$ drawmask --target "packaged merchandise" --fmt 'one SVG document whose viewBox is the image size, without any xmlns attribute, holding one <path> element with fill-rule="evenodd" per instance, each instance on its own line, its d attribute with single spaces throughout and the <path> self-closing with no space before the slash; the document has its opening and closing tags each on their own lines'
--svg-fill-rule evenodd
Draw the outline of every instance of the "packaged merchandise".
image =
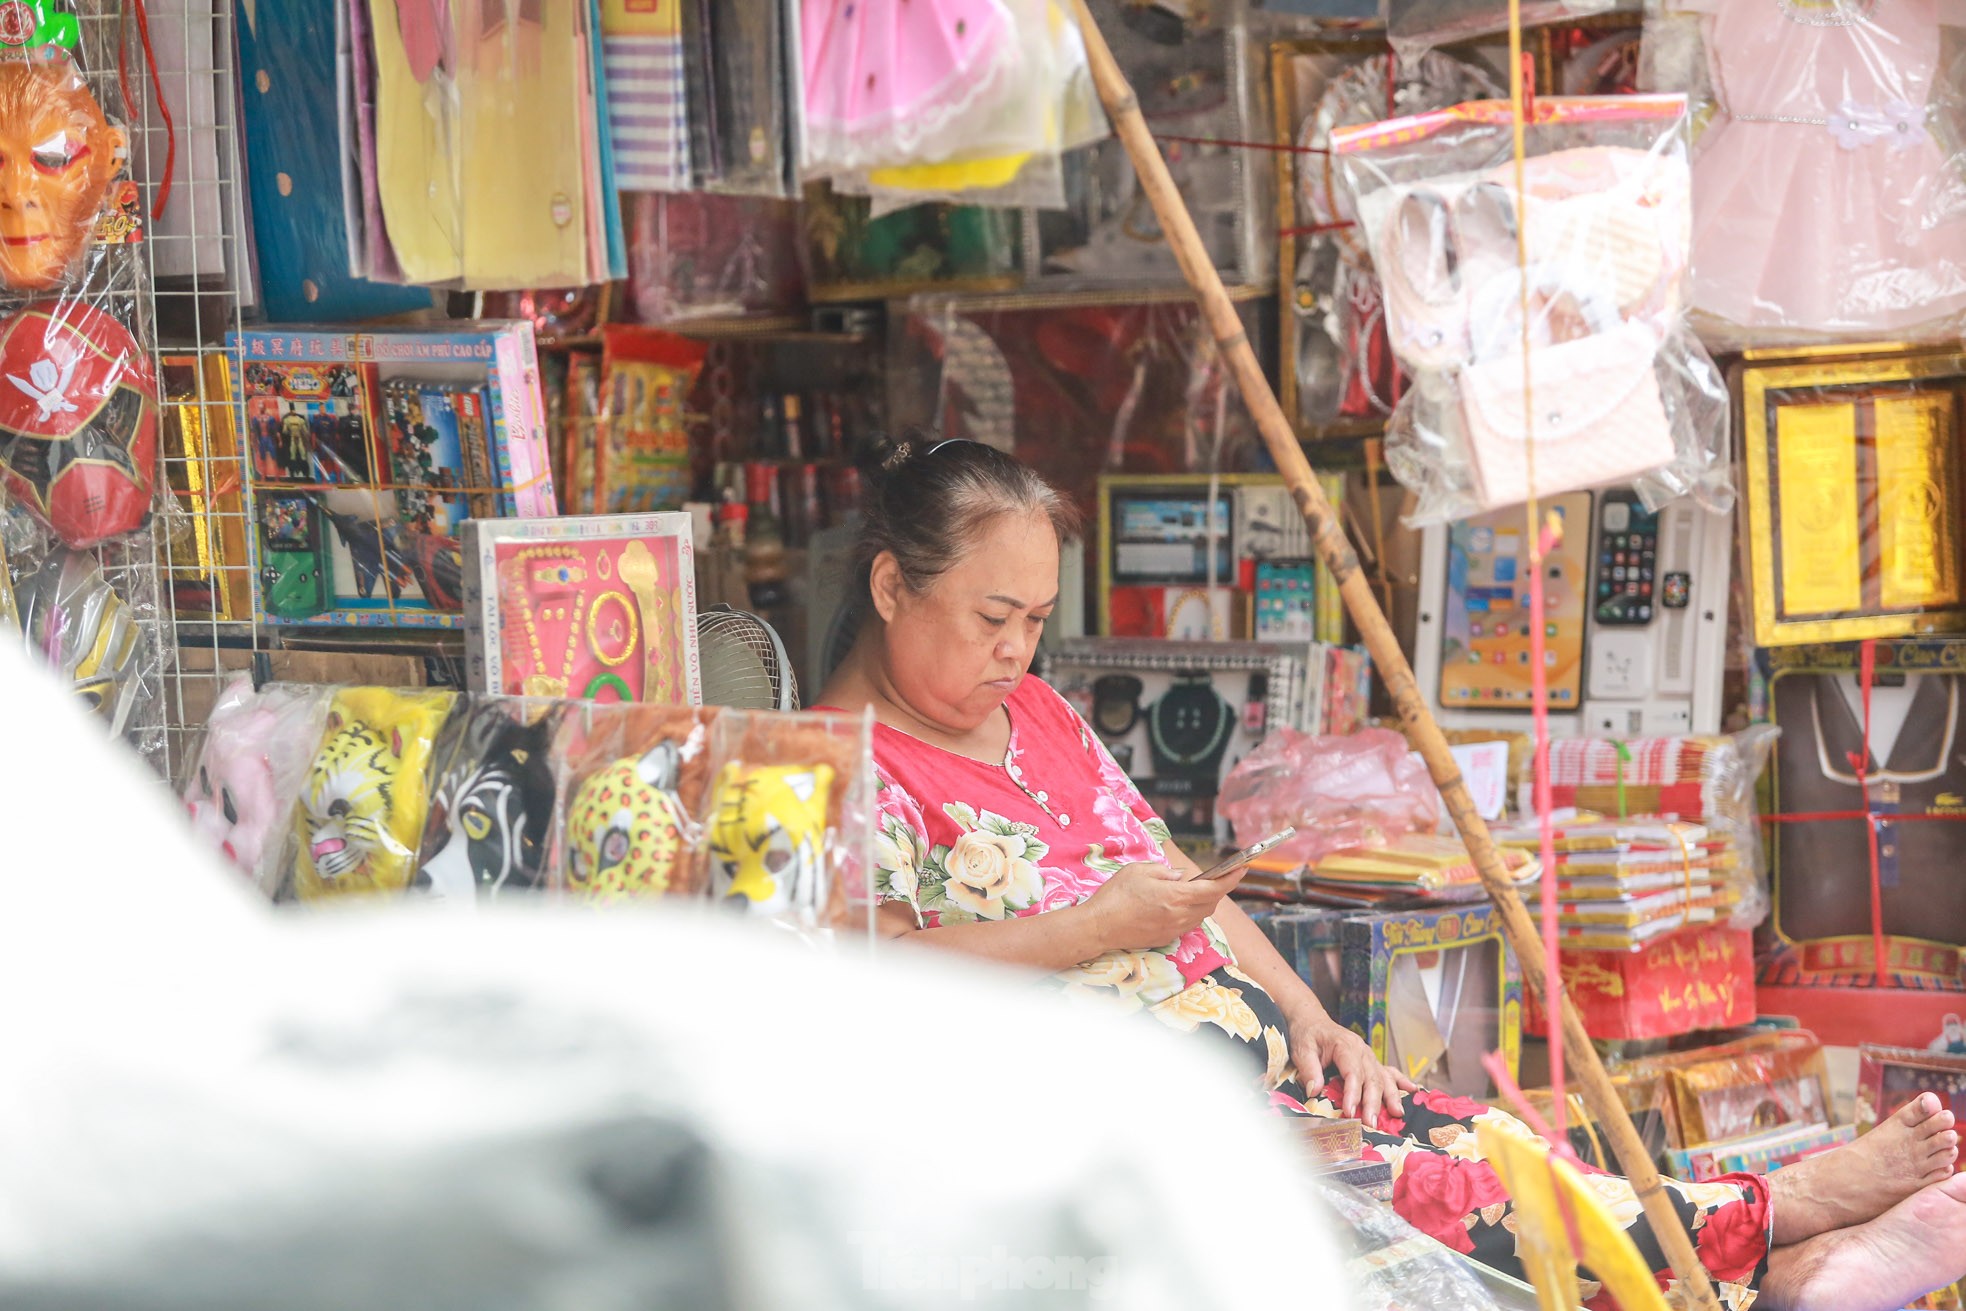
<svg viewBox="0 0 1966 1311">
<path fill-rule="evenodd" d="M 976 293 L 1012 290 L 1022 281 L 1022 225 L 1018 211 L 932 202 L 885 214 L 876 214 L 867 198 L 840 194 L 821 182 L 806 187 L 801 210 L 804 228 L 802 246 L 809 297 L 815 303 L 874 300 L 933 291 Z"/>
<path fill-rule="evenodd" d="M 1735 928 L 1749 928 L 1760 922 L 1768 909 L 1756 786 L 1776 739 L 1763 727 L 1731 736 L 1690 735 L 1631 739 L 1570 737 L 1550 744 L 1550 806 L 1594 812 L 1613 832 L 1579 833 L 1577 876 L 1656 877 L 1662 872 L 1646 866 L 1669 865 L 1684 885 L 1690 870 L 1704 872 L 1716 888 L 1716 907 Z M 1640 816 L 1672 817 L 1647 843 L 1637 843 L 1644 825 L 1631 825 Z M 1601 852 L 1618 851 L 1622 866 L 1605 870 L 1608 857 L 1583 855 L 1594 844 Z M 1636 845 L 1662 846 L 1670 850 L 1625 856 Z M 1704 830 L 1696 840 L 1673 824 L 1697 825 Z M 1689 843 L 1683 854 L 1677 846 L 1682 837 Z M 1586 816 L 1584 826 L 1601 822 Z M 1534 809 L 1524 797 L 1525 814 Z M 1632 829 L 1619 838 L 1621 826 Z"/>
<path fill-rule="evenodd" d="M 1637 1081 L 1660 1077 L 1665 1081 L 1669 1147 L 1692 1149 L 1779 1129 L 1830 1124 L 1832 1104 L 1823 1047 L 1813 1034 L 1799 1030 L 1760 1033 L 1719 1046 L 1649 1058 L 1631 1063 L 1625 1070 Z"/>
<path fill-rule="evenodd" d="M 700 864 L 701 822 L 709 788 L 707 713 L 685 707 L 640 705 L 588 705 L 568 714 L 556 750 L 562 799 L 558 843 L 562 852 L 561 885 L 570 898 L 601 904 L 654 896 L 701 896 L 705 887 Z"/>
<path fill-rule="evenodd" d="M 1223 779 L 1217 807 L 1232 826 L 1237 844 L 1248 845 L 1286 826 L 1297 827 L 1297 835 L 1270 853 L 1275 862 L 1305 863 L 1339 850 L 1384 846 L 1408 833 L 1434 833 L 1440 816 L 1440 797 L 1425 767 L 1398 732 L 1370 727 L 1346 736 L 1310 735 L 1285 728 L 1272 734 Z"/>
<path fill-rule="evenodd" d="M 709 756 L 712 783 L 704 827 L 709 897 L 718 905 L 809 936 L 864 923 L 874 904 L 871 882 L 875 781 L 872 766 L 872 718 L 828 712 L 779 713 L 723 710 L 712 725 Z"/>
<path fill-rule="evenodd" d="M 106 722 L 110 736 L 120 736 L 135 727 L 152 689 L 148 686 L 160 655 L 146 638 L 143 613 L 111 584 L 100 562 L 90 553 L 53 546 L 36 567 L 24 568 L 20 559 L 11 598 L 19 627 L 28 649 L 44 661 L 73 691 L 86 707 Z"/>
<path fill-rule="evenodd" d="M 1956 348 L 1920 349 L 1882 346 L 1825 356 L 1760 354 L 1733 369 L 1747 477 L 1744 535 L 1754 642 L 1764 647 L 1953 631 L 1966 626 L 1960 519 L 1960 405 L 1966 394 L 1966 358 Z"/>
<path fill-rule="evenodd" d="M 1709 1182 L 1730 1174 L 1768 1175 L 1780 1168 L 1854 1142 L 1858 1131 L 1854 1126 L 1831 1127 L 1820 1123 L 1777 1129 L 1691 1150 L 1670 1150 L 1668 1157 L 1674 1177 L 1690 1182 Z"/>
<path fill-rule="evenodd" d="M 1923 1094 L 1932 1093 L 1956 1116 L 1966 1110 L 1966 1022 L 1956 1013 L 1948 1016 L 1944 1030 L 1923 1050 L 1865 1044 L 1859 1050 L 1855 1121 L 1855 1132 L 1866 1133 Z M 1966 1162 L 1957 1162 L 1955 1170 L 1966 1170 Z"/>
<path fill-rule="evenodd" d="M 223 689 L 208 719 L 201 749 L 181 792 L 193 829 L 269 896 L 275 895 L 291 862 L 292 812 L 322 736 L 329 698 L 321 688 L 271 684 L 255 693 L 250 676 L 241 675 Z"/>
<path fill-rule="evenodd" d="M 1780 0 L 1766 5 L 1678 0 L 1674 7 L 1700 13 L 1715 106 L 1694 164 L 1693 260 L 1687 295 L 1708 333 L 1724 343 L 1758 344 L 1815 337 L 1884 340 L 1955 336 L 1966 309 L 1966 181 L 1959 172 L 1957 134 L 1944 126 L 1959 110 L 1942 67 L 1943 25 L 1966 23 L 1966 7 L 1953 0 Z M 1811 203 L 1822 196 L 1840 197 L 1837 204 Z"/>
<path fill-rule="evenodd" d="M 456 698 L 452 692 L 400 691 L 382 688 L 345 688 L 334 693 L 315 755 L 303 783 L 296 812 L 295 894 L 304 902 L 351 895 L 403 893 L 416 875 L 428 812 L 433 752 Z"/>
<path fill-rule="evenodd" d="M 466 525 L 464 578 L 467 678 L 474 690 L 529 696 L 694 705 L 702 703 L 692 519 L 685 513 L 554 518 L 528 521 L 473 521 Z"/>
<path fill-rule="evenodd" d="M 1301 433 L 1311 437 L 1376 433 L 1392 411 L 1404 382 L 1386 336 L 1383 297 L 1352 197 L 1330 148 L 1332 131 L 1502 95 L 1506 84 L 1471 51 L 1453 55 L 1437 50 L 1402 59 L 1381 41 L 1336 38 L 1280 41 L 1271 46 L 1278 141 L 1295 143 L 1296 151 L 1278 154 L 1279 232 L 1282 355 L 1279 400 Z"/>
<path fill-rule="evenodd" d="M 1602 821 L 1564 822 L 1554 828 L 1554 868 L 1547 872 L 1556 879 L 1558 932 L 1565 945 L 1597 951 L 1638 951 L 1660 937 L 1686 927 L 1709 924 L 1729 914 L 1740 885 L 1725 881 L 1737 859 L 1730 843 L 1700 825 L 1664 816 L 1638 816 Z M 1493 834 L 1498 845 L 1527 853 L 1540 847 L 1539 825 L 1527 823 L 1497 829 Z"/>
<path fill-rule="evenodd" d="M 1664 1082 L 1661 1078 L 1635 1079 L 1627 1073 L 1611 1073 L 1611 1087 L 1624 1107 L 1651 1159 L 1657 1159 L 1667 1151 L 1667 1113 L 1664 1101 Z M 1581 1164 L 1616 1174 L 1620 1167 L 1615 1153 L 1609 1149 L 1602 1130 L 1581 1094 L 1571 1090 L 1565 1100 L 1566 1138 Z M 1546 1123 L 1554 1124 L 1555 1097 L 1551 1089 L 1526 1089 L 1520 1094 L 1527 1109 Z M 1526 991 L 1533 1007 L 1533 991 Z"/>
<path fill-rule="evenodd" d="M 601 41 L 606 79 L 607 128 L 619 156 L 614 184 L 625 192 L 683 191 L 691 187 L 691 124 L 686 88 L 683 4 L 644 5 L 622 0 L 605 0 L 601 7 Z"/>
<path fill-rule="evenodd" d="M 575 483 L 581 504 L 604 514 L 679 510 L 690 497 L 693 486 L 686 401 L 706 358 L 704 344 L 654 329 L 612 324 L 604 326 L 593 443 L 591 493 L 586 483 Z"/>
<path fill-rule="evenodd" d="M 1690 213 L 1685 101 L 1677 96 L 1537 100 L 1519 203 L 1511 160 L 1512 122 L 1506 102 L 1478 102 L 1382 124 L 1335 130 L 1331 141 L 1356 200 L 1360 228 L 1380 276 L 1391 346 L 1415 379 L 1388 428 L 1387 465 L 1420 498 L 1410 523 L 1446 522 L 1542 496 L 1616 483 L 1633 482 L 1648 510 L 1689 491 L 1720 507 L 1731 497 L 1724 446 L 1725 393 L 1713 364 L 1681 321 L 1680 282 L 1687 262 Z M 1532 263 L 1519 266 L 1518 233 Z"/>
<path fill-rule="evenodd" d="M 236 407 L 232 402 L 228 361 L 217 355 L 166 354 L 160 359 L 162 412 L 161 447 L 166 488 L 183 513 L 167 515 L 162 524 L 164 563 L 173 612 L 180 618 L 247 620 L 251 614 L 251 586 L 243 492 L 237 472 L 241 458 Z"/>
<path fill-rule="evenodd" d="M 615 151 L 605 111 L 610 76 L 660 72 L 634 62 L 604 61 L 601 0 L 585 0 L 506 11 L 503 7 L 455 6 L 426 11 L 411 0 L 372 0 L 349 9 L 350 48 L 343 75 L 348 196 L 362 196 L 351 241 L 352 272 L 375 280 L 493 290 L 598 284 L 626 275 L 625 245 L 615 193 Z M 610 28 L 642 7 L 607 0 Z M 660 124 L 681 119 L 661 105 Z M 660 85 L 624 93 L 660 95 Z M 624 149 L 625 166 L 644 162 Z M 646 16 L 658 25 L 674 17 L 670 14 Z"/>
<path fill-rule="evenodd" d="M 1490 1052 L 1499 1052 L 1513 1079 L 1520 1059 L 1522 984 L 1518 963 L 1503 937 L 1498 911 L 1486 906 L 1361 915 L 1346 918 L 1342 928 L 1342 996 L 1338 1019 L 1367 1042 L 1380 1060 L 1426 1086 L 1463 1096 L 1487 1096 L 1493 1083 L 1481 1060 Z"/>
<path fill-rule="evenodd" d="M 548 886 L 556 788 L 550 755 L 563 707 L 470 696 L 460 697 L 432 748 L 429 812 L 409 892 L 456 910 L 469 910 L 495 897 L 542 890 Z"/>
<path fill-rule="evenodd" d="M 1684 928 L 1632 945 L 1620 941 L 1607 948 L 1580 947 L 1575 939 L 1565 943 L 1559 960 L 1559 972 L 1571 1001 L 1593 1037 L 1607 1041 L 1649 1040 L 1742 1027 L 1757 1018 L 1753 933 L 1721 923 Z M 1524 1031 L 1539 1036 L 1548 1034 L 1548 1017 L 1533 993 L 1527 1000 Z"/>
<path fill-rule="evenodd" d="M 804 287 L 800 259 L 797 205 L 788 200 L 694 194 L 637 193 L 628 197 L 630 293 L 638 320 L 655 326 L 694 319 L 789 315 L 802 308 Z"/>
<path fill-rule="evenodd" d="M 1241 0 L 1203 6 L 1141 5 L 1118 0 L 1092 0 L 1089 9 L 1162 145 L 1162 155 L 1211 261 L 1229 287 L 1265 285 L 1273 272 L 1274 204 L 1268 167 L 1239 143 L 1260 139 L 1265 126 L 1256 74 L 1261 66 Z M 1126 288 L 1183 285 L 1179 266 L 1121 141 L 1108 139 L 1064 155 L 1061 202 L 1034 208 L 1027 216 L 1026 270 L 1045 286 Z M 1102 116 L 1093 137 L 1106 136 Z"/>
<path fill-rule="evenodd" d="M 1966 774 L 1959 744 L 1966 717 L 1966 643 L 1930 639 L 1881 644 L 1868 671 L 1860 647 L 1787 647 L 1770 653 L 1769 704 L 1780 738 L 1775 745 L 1769 813 L 1786 818 L 1769 826 L 1773 915 L 1764 983 L 1831 987 L 1879 985 L 1918 991 L 1916 1005 L 1901 1001 L 1866 1031 L 1871 1040 L 1922 1044 L 1966 998 L 1966 891 L 1953 875 L 1966 851 L 1966 829 L 1948 818 L 1960 814 Z"/>
<path fill-rule="evenodd" d="M 235 383 L 247 447 L 246 484 L 257 617 L 267 624 L 458 627 L 462 611 L 462 524 L 473 516 L 532 517 L 553 514 L 555 504 L 531 326 L 520 321 L 442 333 L 396 332 L 345 334 L 269 329 L 232 334 L 241 359 Z"/>
<path fill-rule="evenodd" d="M 1085 717 L 1116 762 L 1177 836 L 1227 838 L 1227 819 L 1217 813 L 1218 793 L 1241 761 L 1269 735 L 1323 717 L 1322 707 L 1311 702 L 1310 664 L 1320 647 L 1227 642 L 1089 638 L 1071 639 L 1043 657 L 1041 676 Z M 1245 846 L 1284 826 L 1280 823 L 1240 839 Z"/>
</svg>

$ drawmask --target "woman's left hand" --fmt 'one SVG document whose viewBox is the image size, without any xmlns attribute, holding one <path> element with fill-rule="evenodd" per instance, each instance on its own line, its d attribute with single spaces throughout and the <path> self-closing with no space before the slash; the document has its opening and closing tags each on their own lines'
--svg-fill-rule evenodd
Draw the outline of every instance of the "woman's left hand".
<svg viewBox="0 0 1966 1311">
<path fill-rule="evenodd" d="M 1379 1062 L 1362 1038 L 1324 1014 L 1293 1020 L 1288 1037 L 1290 1052 L 1306 1094 L 1315 1097 L 1322 1092 L 1328 1071 L 1343 1081 L 1343 1100 L 1339 1110 L 1348 1118 L 1359 1118 L 1367 1128 L 1377 1129 L 1381 1110 L 1398 1115 L 1403 1109 L 1403 1094 L 1420 1090 L 1418 1084 Z"/>
</svg>

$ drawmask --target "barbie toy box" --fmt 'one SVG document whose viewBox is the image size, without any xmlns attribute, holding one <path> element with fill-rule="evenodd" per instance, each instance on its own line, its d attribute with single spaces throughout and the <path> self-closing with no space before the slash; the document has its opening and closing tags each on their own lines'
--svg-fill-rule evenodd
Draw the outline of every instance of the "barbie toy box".
<svg viewBox="0 0 1966 1311">
<path fill-rule="evenodd" d="M 518 695 L 694 705 L 701 702 L 691 515 L 671 512 L 466 523 L 463 547 L 467 678 L 471 690 Z"/>
</svg>

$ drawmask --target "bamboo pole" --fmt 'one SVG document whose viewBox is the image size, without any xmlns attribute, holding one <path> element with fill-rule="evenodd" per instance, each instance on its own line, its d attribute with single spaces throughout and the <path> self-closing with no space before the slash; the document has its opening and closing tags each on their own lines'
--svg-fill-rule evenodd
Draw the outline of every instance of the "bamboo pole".
<svg viewBox="0 0 1966 1311">
<path fill-rule="evenodd" d="M 1471 855 L 1528 982 L 1559 1022 L 1564 1050 L 1584 1098 L 1621 1163 L 1684 1293 L 1699 1311 L 1719 1311 L 1718 1301 L 1692 1240 L 1560 981 L 1547 978 L 1540 934 L 1504 868 L 1443 735 L 1419 691 L 1413 672 L 1305 455 L 1266 378 L 1128 84 L 1083 0 L 1073 0 L 1097 89 L 1174 254 L 1268 448 L 1310 530 L 1317 553 L 1338 584 L 1344 603 L 1389 691 L 1409 739 L 1424 760 Z"/>
</svg>

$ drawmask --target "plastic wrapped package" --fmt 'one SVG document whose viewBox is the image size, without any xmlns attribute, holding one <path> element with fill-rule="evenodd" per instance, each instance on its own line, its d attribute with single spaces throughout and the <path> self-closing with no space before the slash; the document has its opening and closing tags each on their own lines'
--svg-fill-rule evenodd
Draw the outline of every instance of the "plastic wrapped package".
<svg viewBox="0 0 1966 1311">
<path fill-rule="evenodd" d="M 1244 4 L 1150 5 L 1094 0 L 1089 9 L 1139 100 L 1142 114 L 1159 139 L 1171 178 L 1183 197 L 1210 260 L 1232 287 L 1266 284 L 1274 262 L 1274 208 L 1269 167 L 1236 143 L 1263 140 L 1268 127 L 1253 72 L 1261 55 L 1251 44 Z M 1029 233 L 1037 274 L 1065 286 L 1181 285 L 1180 269 L 1121 141 L 1108 140 L 1064 157 L 1064 211 L 1036 214 Z"/>
<path fill-rule="evenodd" d="M 556 792 L 551 752 L 564 708 L 555 703 L 477 696 L 460 697 L 432 748 L 429 809 L 410 893 L 442 903 L 446 908 L 470 911 L 483 901 L 542 889 L 548 884 Z"/>
<path fill-rule="evenodd" d="M 1792 1030 L 1756 1035 L 1719 1046 L 1638 1061 L 1620 1070 L 1639 1082 L 1664 1079 L 1669 1145 L 1675 1149 L 1691 1149 L 1784 1128 L 1829 1124 L 1833 1108 L 1825 1054 L 1821 1042 L 1808 1031 Z"/>
<path fill-rule="evenodd" d="M 139 734 L 152 710 L 160 710 L 158 685 L 164 653 L 158 647 L 154 577 L 126 557 L 121 568 L 109 567 L 95 554 L 56 545 L 38 557 L 18 552 L 8 556 L 14 574 L 13 603 L 26 647 L 70 685 L 76 696 L 105 722 L 111 737 Z M 122 589 L 111 583 L 110 572 L 117 573 Z"/>
<path fill-rule="evenodd" d="M 1303 433 L 1340 436 L 1354 430 L 1376 431 L 1393 409 L 1401 382 L 1386 334 L 1380 288 L 1348 188 L 1329 149 L 1333 129 L 1444 109 L 1454 104 L 1501 95 L 1503 87 L 1492 71 L 1471 60 L 1436 51 L 1401 60 L 1385 47 L 1319 41 L 1298 48 L 1278 47 L 1279 136 L 1289 135 L 1299 149 L 1279 166 L 1291 189 L 1284 215 L 1291 228 L 1280 244 L 1292 279 L 1285 307 L 1283 400 Z"/>
<path fill-rule="evenodd" d="M 872 717 L 823 712 L 769 713 L 723 710 L 713 726 L 709 756 L 711 784 L 704 820 L 709 894 L 718 905 L 783 926 L 805 936 L 867 927 L 873 901 L 870 877 L 875 783 L 872 761 Z"/>
<path fill-rule="evenodd" d="M 1504 32 L 1509 30 L 1511 6 L 1503 0 L 1385 0 L 1384 6 L 1388 37 L 1406 53 Z M 1637 14 L 1643 7 L 1639 0 L 1523 0 L 1519 8 L 1520 20 L 1525 27 L 1573 21 L 1621 11 Z"/>
<path fill-rule="evenodd" d="M 1700 345 L 1681 323 L 1680 284 L 1688 256 L 1690 206 L 1684 99 L 1661 96 L 1537 101 L 1518 200 L 1509 106 L 1495 100 L 1331 134 L 1357 205 L 1359 224 L 1381 279 L 1389 338 L 1414 380 L 1388 428 L 1387 464 L 1418 496 L 1413 523 L 1447 522 L 1540 496 L 1616 483 L 1633 483 L 1650 509 L 1691 490 L 1716 509 L 1732 503 L 1726 463 L 1725 387 Z"/>
<path fill-rule="evenodd" d="M 845 0 L 802 0 L 804 177 L 833 179 L 841 192 L 874 196 L 877 219 L 896 207 L 933 199 L 1003 205 L 1060 204 L 1058 153 L 1102 136 L 1106 126 L 1092 95 L 1086 54 L 1069 9 L 1059 0 L 976 0 L 968 5 L 867 5 Z"/>
<path fill-rule="evenodd" d="M 1387 729 L 1368 729 L 1345 736 L 1313 736 L 1282 728 L 1275 730 L 1231 771 L 1221 787 L 1216 809 L 1230 820 L 1238 846 L 1251 844 L 1287 826 L 1296 826 L 1298 835 L 1274 850 L 1273 859 L 1314 861 L 1331 852 L 1360 847 L 1381 846 L 1409 832 L 1433 833 L 1439 821 L 1439 795 L 1424 765 L 1413 755 L 1403 735 Z"/>
<path fill-rule="evenodd" d="M 630 293 L 638 320 L 656 325 L 698 318 L 785 315 L 797 313 L 803 301 L 797 205 L 783 200 L 692 194 L 637 193 L 628 198 Z"/>
<path fill-rule="evenodd" d="M 807 188 L 800 212 L 803 223 L 802 249 L 810 298 L 815 302 L 871 300 L 910 295 L 933 289 L 968 292 L 992 292 L 1013 289 L 1022 281 L 1022 221 L 1018 212 L 969 205 L 925 204 L 875 218 L 868 198 L 838 194 L 827 185 L 817 184 Z"/>
<path fill-rule="evenodd" d="M 1908 0 L 1884 5 L 1841 0 L 1759 4 L 1678 0 L 1673 7 L 1705 14 L 1702 30 L 1716 104 L 1694 160 L 1693 266 L 1687 294 L 1704 336 L 1728 347 L 1836 337 L 1869 340 L 1954 337 L 1966 320 L 1966 175 L 1957 151 L 1960 96 L 1941 71 L 1946 25 L 1966 24 L 1966 5 L 1957 0 Z"/>
<path fill-rule="evenodd" d="M 0 60 L 0 141 L 12 156 L 35 159 L 35 167 L 16 169 L 8 181 L 0 254 L 0 371 L 12 378 L 0 400 L 0 482 L 35 519 L 69 547 L 84 548 L 144 530 L 151 514 L 158 453 L 157 385 L 146 336 L 148 292 L 143 259 L 133 244 L 142 237 L 135 186 L 124 174 L 129 152 L 128 112 L 115 82 L 116 51 L 43 46 Z"/>
<path fill-rule="evenodd" d="M 1022 123 L 1035 112 L 1038 124 L 1027 148 L 1000 155 L 988 125 L 969 124 L 961 151 L 949 160 L 830 174 L 836 190 L 871 197 L 874 218 L 928 200 L 1006 207 L 1064 208 L 1066 201 L 1061 154 L 1089 145 L 1108 134 L 1110 127 L 1094 88 L 1083 38 L 1068 6 L 1059 0 L 1015 0 L 1021 66 L 1032 85 L 1031 100 L 1015 104 L 1016 121 Z"/>
<path fill-rule="evenodd" d="M 181 792 L 194 830 L 270 897 L 280 893 L 280 882 L 291 865 L 294 808 L 323 733 L 329 698 L 325 688 L 272 684 L 256 692 L 249 676 L 241 675 L 224 688 L 209 715 L 200 751 Z"/>
<path fill-rule="evenodd" d="M 783 3 L 755 3 L 750 0 L 692 0 L 699 16 L 695 25 L 705 38 L 709 113 L 700 124 L 693 116 L 692 166 L 698 192 L 791 199 L 796 195 L 788 149 L 787 58 L 797 39 L 786 30 L 787 9 Z M 692 26 L 685 7 L 685 28 Z"/>
<path fill-rule="evenodd" d="M 1781 731 L 1765 724 L 1734 735 L 1665 737 L 1628 740 L 1569 738 L 1550 744 L 1551 805 L 1558 808 L 1575 807 L 1617 817 L 1667 814 L 1707 827 L 1709 838 L 1724 845 L 1726 858 L 1715 877 L 1727 886 L 1733 926 L 1745 929 L 1761 923 L 1770 908 L 1757 795 L 1758 781 Z"/>
<path fill-rule="evenodd" d="M 363 194 L 359 231 L 350 234 L 355 274 L 381 280 L 487 290 L 598 284 L 625 275 L 625 251 L 617 209 L 610 134 L 600 130 L 601 44 L 592 26 L 599 8 L 592 0 L 517 9 L 463 5 L 431 10 L 410 0 L 373 0 L 351 7 L 351 53 L 344 89 L 356 114 L 353 191 Z"/>
<path fill-rule="evenodd" d="M 1525 1311 L 1536 1302 L 1528 1287 L 1477 1265 L 1412 1227 L 1389 1206 L 1341 1183 L 1313 1178 L 1308 1186 L 1321 1205 L 1341 1223 L 1334 1227 L 1337 1245 L 1346 1253 L 1352 1311 L 1407 1311 L 1411 1308 L 1426 1308 L 1430 1311 Z"/>
<path fill-rule="evenodd" d="M 710 712 L 684 707 L 644 705 L 588 705 L 575 708 L 566 716 L 554 749 L 562 801 L 557 815 L 560 885 L 573 900 L 602 904 L 655 896 L 699 897 L 704 887 L 699 856 L 702 829 L 697 819 L 708 790 L 707 752 Z"/>
<path fill-rule="evenodd" d="M 352 895 L 403 893 L 417 871 L 428 811 L 431 767 L 437 740 L 458 697 L 451 692 L 359 687 L 338 690 L 331 700 L 322 736 L 302 786 L 295 817 L 294 893 L 305 902 Z"/>
<path fill-rule="evenodd" d="M 575 485 L 582 509 L 601 514 L 677 510 L 690 498 L 693 478 L 689 456 L 689 417 L 685 404 L 706 358 L 707 348 L 702 342 L 639 326 L 612 324 L 602 328 L 603 345 L 598 384 L 599 412 L 594 426 L 592 500 L 583 482 Z"/>
</svg>

